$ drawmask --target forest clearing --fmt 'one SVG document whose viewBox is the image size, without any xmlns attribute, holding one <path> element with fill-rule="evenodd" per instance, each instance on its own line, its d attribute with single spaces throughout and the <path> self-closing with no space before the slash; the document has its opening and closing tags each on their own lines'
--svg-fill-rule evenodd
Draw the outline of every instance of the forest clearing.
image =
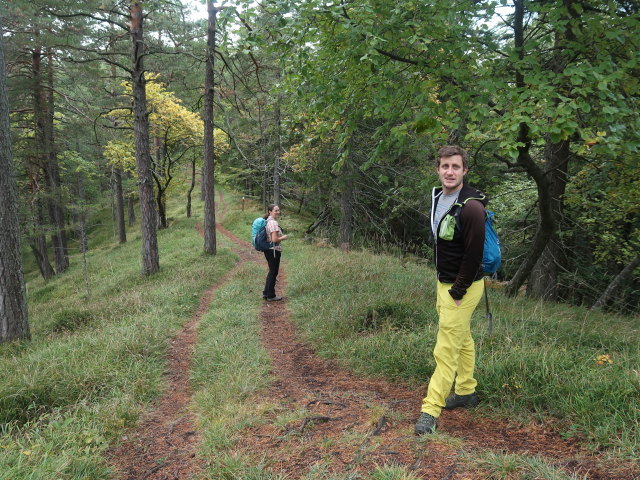
<svg viewBox="0 0 640 480">
<path fill-rule="evenodd" d="M 629 0 L 433 0 L 275 0 L 215 3 L 211 0 L 0 0 L 0 372 L 0 479 L 324 479 L 328 480 L 457 479 L 640 479 L 640 6 Z M 490 270 L 484 257 L 491 248 L 502 256 Z M 257 232 L 269 247 L 254 249 Z"/>
</svg>

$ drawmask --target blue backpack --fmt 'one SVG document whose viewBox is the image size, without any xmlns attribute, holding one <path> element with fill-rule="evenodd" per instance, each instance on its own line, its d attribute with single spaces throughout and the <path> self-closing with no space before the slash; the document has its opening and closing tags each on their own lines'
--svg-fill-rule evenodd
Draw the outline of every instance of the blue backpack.
<svg viewBox="0 0 640 480">
<path fill-rule="evenodd" d="M 501 245 L 496 231 L 494 225 L 495 220 L 494 219 L 495 215 L 493 211 L 486 210 L 485 231 L 485 240 L 482 264 L 483 268 L 483 273 L 491 275 L 497 271 L 501 264 Z"/>
<path fill-rule="evenodd" d="M 486 209 L 485 228 L 485 238 L 482 265 L 484 274 L 491 275 L 497 271 L 501 264 L 501 245 L 494 225 L 495 219 L 494 221 L 495 213 Z M 461 231 L 459 216 L 461 209 L 461 205 L 452 214 L 455 219 L 456 225 Z"/>
<path fill-rule="evenodd" d="M 266 251 L 273 247 L 273 242 L 269 242 L 267 238 L 266 226 L 267 222 L 263 217 L 258 217 L 253 221 L 252 226 L 252 244 L 257 251 Z"/>
</svg>

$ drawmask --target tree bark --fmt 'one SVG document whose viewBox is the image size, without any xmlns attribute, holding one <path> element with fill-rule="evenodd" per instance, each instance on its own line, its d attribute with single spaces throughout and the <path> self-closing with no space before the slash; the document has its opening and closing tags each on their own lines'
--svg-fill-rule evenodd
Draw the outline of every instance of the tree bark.
<svg viewBox="0 0 640 480">
<path fill-rule="evenodd" d="M 88 250 L 88 240 L 86 222 L 87 214 L 85 200 L 84 178 L 82 172 L 77 173 L 77 190 L 78 198 L 80 201 L 81 207 L 78 213 L 78 230 L 80 242 L 80 250 L 83 255 L 83 259 L 84 267 L 86 267 L 86 255 L 84 255 Z"/>
<path fill-rule="evenodd" d="M 153 191 L 153 180 L 151 172 L 151 164 L 149 138 L 149 126 L 146 97 L 146 83 L 144 75 L 144 47 L 142 1 L 131 0 L 130 7 L 130 31 L 132 43 L 132 50 L 131 54 L 132 66 L 131 75 L 133 95 L 135 150 L 141 217 L 142 257 L 142 269 L 145 276 L 159 271 L 159 256 L 156 231 L 157 219 Z"/>
<path fill-rule="evenodd" d="M 164 170 L 164 144 L 161 138 L 156 136 L 154 139 L 155 153 L 155 158 L 156 158 L 152 173 L 156 186 L 156 202 L 157 208 L 159 229 L 165 229 L 168 227 L 166 215 L 166 202 L 165 193 L 171 178 L 163 178 Z"/>
<path fill-rule="evenodd" d="M 205 69 L 204 125 L 204 162 L 203 177 L 204 199 L 204 252 L 213 255 L 217 254 L 215 216 L 215 192 L 214 181 L 215 165 L 213 103 L 214 99 L 214 61 L 215 49 L 216 17 L 218 9 L 214 7 L 212 1 L 208 0 L 207 58 Z"/>
<path fill-rule="evenodd" d="M 326 205 L 323 209 L 321 213 L 317 216 L 315 221 L 305 230 L 305 234 L 311 234 L 317 228 L 318 228 L 327 217 L 331 211 L 329 205 Z"/>
<path fill-rule="evenodd" d="M 134 225 L 136 220 L 135 213 L 135 204 L 133 196 L 133 194 L 129 194 L 127 197 L 128 215 L 128 221 L 130 226 Z"/>
<path fill-rule="evenodd" d="M 113 168 L 116 205 L 116 218 L 118 225 L 119 239 L 119 243 L 126 243 L 127 239 L 126 236 L 125 215 L 124 200 L 122 184 L 122 173 L 120 169 L 116 167 Z"/>
<path fill-rule="evenodd" d="M 274 161 L 273 184 L 274 182 L 274 204 L 279 205 L 281 204 L 281 196 L 280 161 L 282 153 L 281 110 L 281 95 L 277 96 L 275 111 L 275 118 L 277 141 L 277 149 Z M 276 73 L 276 80 L 280 83 L 281 75 L 281 71 L 278 69 Z"/>
<path fill-rule="evenodd" d="M 353 190 L 354 182 L 352 168 L 349 162 L 347 162 L 343 180 L 343 185 L 341 195 L 341 211 L 340 234 L 339 244 L 342 251 L 348 251 L 352 248 L 353 226 L 353 214 L 354 194 Z"/>
<path fill-rule="evenodd" d="M 196 161 L 194 157 L 191 162 L 191 183 L 187 193 L 187 204 L 186 208 L 187 218 L 191 218 L 192 200 L 192 193 L 195 187 L 196 179 Z"/>
<path fill-rule="evenodd" d="M 41 47 L 37 45 L 32 52 L 33 99 L 34 103 L 35 138 L 40 166 L 44 172 L 47 188 L 47 195 L 46 199 L 50 221 L 53 227 L 52 242 L 57 273 L 62 273 L 69 267 L 68 258 L 65 225 L 65 216 L 61 205 L 60 190 L 60 179 L 53 137 L 53 87 L 52 58 L 49 54 L 48 75 L 48 86 L 45 90 L 42 69 L 42 61 L 43 55 Z M 38 38 L 38 31 L 34 36 Z"/>
<path fill-rule="evenodd" d="M 550 187 L 543 171 L 535 162 L 530 153 L 531 143 L 529 126 L 525 123 L 520 123 L 517 140 L 519 144 L 517 163 L 529 174 L 536 184 L 538 193 L 539 222 L 528 256 L 518 269 L 513 277 L 507 285 L 504 292 L 508 295 L 515 296 L 526 279 L 530 277 L 531 272 L 555 231 L 556 227 L 553 217 L 551 202 Z M 524 0 L 514 0 L 515 10 L 513 22 L 514 34 L 514 44 L 519 60 L 524 59 L 524 21 L 525 15 Z M 525 86 L 524 73 L 518 69 L 515 74 L 516 87 L 522 90 Z"/>
<path fill-rule="evenodd" d="M 630 280 L 635 269 L 640 266 L 640 254 L 637 257 L 624 267 L 622 271 L 613 279 L 602 294 L 593 305 L 591 308 L 592 311 L 598 310 L 604 308 L 612 297 L 620 291 Z"/>
<path fill-rule="evenodd" d="M 64 232 L 64 215 L 58 204 L 59 198 L 59 175 L 57 167 L 57 159 L 53 150 L 53 120 L 52 107 L 48 104 L 53 98 L 46 93 L 43 85 L 42 64 L 42 51 L 40 46 L 36 46 L 32 52 L 33 100 L 34 109 L 35 137 L 36 148 L 40 167 L 44 173 L 47 189 L 46 201 L 50 222 L 53 227 L 52 242 L 57 273 L 63 273 L 68 266 L 68 258 L 66 254 L 66 236 Z"/>
<path fill-rule="evenodd" d="M 6 76 L 3 45 L 3 30 L 0 24 L 0 223 L 2 227 L 0 231 L 0 342 L 4 342 L 22 339 L 30 339 L 30 333 L 21 253 L 15 171 L 13 164 L 10 131 L 8 98 L 6 88 Z"/>
<path fill-rule="evenodd" d="M 529 255 L 506 287 L 505 292 L 509 295 L 516 295 L 519 289 L 528 277 L 533 284 L 528 294 L 540 298 L 557 298 L 557 263 L 562 255 L 559 243 L 548 247 L 556 232 L 562 218 L 563 202 L 562 198 L 567 184 L 568 163 L 571 153 L 569 140 L 554 142 L 548 139 L 544 152 L 546 167 L 544 171 L 534 162 L 529 153 L 531 143 L 528 126 L 521 123 L 518 141 L 526 147 L 519 147 L 518 165 L 524 168 L 536 183 L 538 191 L 539 223 Z M 572 28 L 555 31 L 554 53 L 549 63 L 551 73 L 559 75 L 565 70 L 567 63 L 565 45 L 575 40 Z M 524 59 L 524 19 L 525 15 L 524 0 L 515 0 L 514 31 L 514 41 L 519 59 Z M 577 18 L 578 14 L 569 0 L 565 5 L 568 21 Z M 526 87 L 523 74 L 519 69 L 516 73 L 516 86 L 523 91 Z M 559 93 L 568 94 L 561 90 L 570 88 L 570 85 L 560 86 Z M 539 260 L 541 263 L 533 274 L 534 267 Z"/>
<path fill-rule="evenodd" d="M 61 190 L 62 185 L 57 155 L 57 151 L 54 138 L 54 92 L 53 69 L 53 49 L 49 47 L 47 50 L 47 71 L 46 118 L 46 137 L 48 157 L 48 170 L 50 173 L 50 187 L 53 195 L 53 199 L 55 235 L 58 247 L 55 251 L 56 268 L 58 272 L 64 272 L 69 266 L 68 246 L 66 228 L 66 217 Z"/>
<path fill-rule="evenodd" d="M 559 266 L 562 262 L 562 249 L 556 234 L 550 236 L 550 240 L 532 270 L 527 287 L 527 296 L 548 300 L 556 300 L 558 296 L 558 276 Z M 557 143 L 548 143 L 545 149 L 545 162 L 548 166 L 546 175 L 554 225 L 558 225 L 562 222 L 564 208 L 563 199 L 568 179 L 567 170 L 570 154 L 569 141 L 562 141 Z"/>
<path fill-rule="evenodd" d="M 39 197 L 32 200 L 33 222 L 34 233 L 30 240 L 30 246 L 35 258 L 41 274 L 45 281 L 54 276 L 55 272 L 49 260 L 47 246 L 46 238 L 43 232 L 44 227 L 44 216 L 42 202 Z M 34 197 L 38 195 L 35 185 L 31 185 L 31 189 Z"/>
</svg>

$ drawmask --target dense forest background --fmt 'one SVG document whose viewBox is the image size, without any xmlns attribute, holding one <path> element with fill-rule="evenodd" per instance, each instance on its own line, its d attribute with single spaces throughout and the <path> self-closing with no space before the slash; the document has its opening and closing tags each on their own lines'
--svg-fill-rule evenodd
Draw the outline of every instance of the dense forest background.
<svg viewBox="0 0 640 480">
<path fill-rule="evenodd" d="M 309 215 L 308 233 L 346 249 L 363 247 L 431 257 L 428 218 L 431 190 L 436 184 L 434 154 L 442 144 L 461 144 L 470 155 L 469 182 L 491 196 L 506 259 L 497 276 L 509 295 L 524 290 L 531 297 L 638 313 L 640 302 L 640 174 L 639 163 L 640 27 L 638 3 L 631 1 L 555 0 L 473 1 L 291 0 L 201 5 L 185 1 L 61 0 L 1 0 L 1 51 L 6 67 L 0 79 L 8 94 L 0 97 L 2 138 L 2 227 L 16 235 L 2 237 L 3 265 L 18 242 L 34 257 L 44 279 L 66 271 L 70 254 L 91 248 L 91 213 L 107 199 L 112 203 L 115 237 L 126 243 L 125 223 L 141 215 L 142 271 L 149 275 L 160 269 L 162 252 L 158 252 L 155 230 L 172 227 L 165 210 L 167 197 L 181 197 L 188 206 L 194 194 L 213 206 L 213 177 L 263 204 L 276 203 Z M 209 224 L 204 250 L 215 254 L 215 218 Z M 3 325 L 3 339 L 29 335 L 27 329 Z M 4 292 L 21 291 L 19 276 L 3 279 Z"/>
</svg>

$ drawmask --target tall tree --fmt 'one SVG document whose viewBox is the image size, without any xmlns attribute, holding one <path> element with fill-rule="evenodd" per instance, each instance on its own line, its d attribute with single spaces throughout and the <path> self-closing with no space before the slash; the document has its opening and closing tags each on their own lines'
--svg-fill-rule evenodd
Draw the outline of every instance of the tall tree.
<svg viewBox="0 0 640 480">
<path fill-rule="evenodd" d="M 133 101 L 135 152 L 138 180 L 138 189 L 140 201 L 142 245 L 142 263 L 143 273 L 149 275 L 160 270 L 157 237 L 157 218 L 154 201 L 153 183 L 149 137 L 149 126 L 146 96 L 146 85 L 144 65 L 145 47 L 143 32 L 143 17 L 142 2 L 131 0 L 129 9 L 130 15 L 131 59 L 131 78 Z"/>
<path fill-rule="evenodd" d="M 204 161 L 203 176 L 204 208 L 204 249 L 206 253 L 213 255 L 217 253 L 216 239 L 215 194 L 214 178 L 215 168 L 214 127 L 214 114 L 213 110 L 215 82 L 214 83 L 216 19 L 219 10 L 214 6 L 212 0 L 207 0 L 208 17 L 207 40 L 207 50 L 205 72 L 204 101 Z"/>
<path fill-rule="evenodd" d="M 0 24 L 0 222 L 3 226 L 0 230 L 0 343 L 20 339 L 30 339 L 26 298 L 26 292 L 23 274 L 20 241 L 15 175 L 12 158 L 9 116 L 9 105 L 6 86 L 6 76 L 3 41 L 3 28 Z"/>
<path fill-rule="evenodd" d="M 35 126 L 35 140 L 40 167 L 43 171 L 47 187 L 46 201 L 51 225 L 53 226 L 52 240 L 56 269 L 56 273 L 63 273 L 69 265 L 65 227 L 65 215 L 62 208 L 61 185 L 58 162 L 54 138 L 53 71 L 53 60 L 52 55 L 46 55 L 40 43 L 40 32 L 36 30 L 34 36 L 36 42 L 32 51 L 32 77 L 33 115 Z M 48 60 L 45 65 L 47 70 L 46 75 L 43 69 L 43 60 L 46 56 Z"/>
</svg>

